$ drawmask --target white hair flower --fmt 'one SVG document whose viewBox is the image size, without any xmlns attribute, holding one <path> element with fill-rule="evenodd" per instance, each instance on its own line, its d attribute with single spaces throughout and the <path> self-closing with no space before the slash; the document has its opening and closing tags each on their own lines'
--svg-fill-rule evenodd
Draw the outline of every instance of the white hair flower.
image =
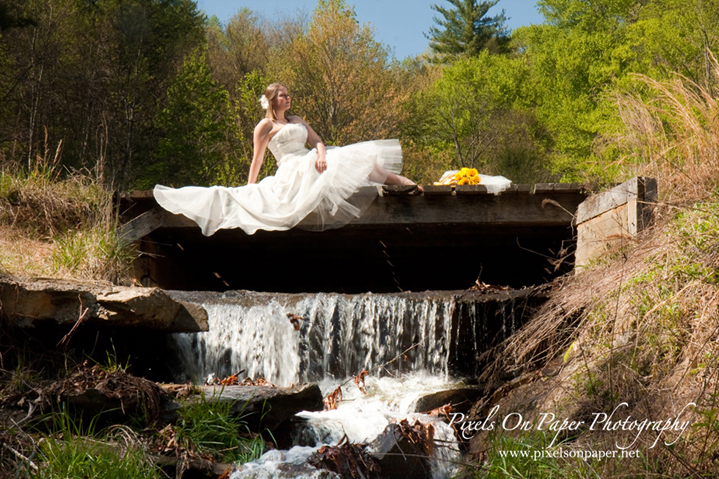
<svg viewBox="0 0 719 479">
<path fill-rule="evenodd" d="M 260 97 L 259 101 L 263 109 L 266 110 L 269 108 L 269 102 L 265 95 L 264 94 Z"/>
</svg>

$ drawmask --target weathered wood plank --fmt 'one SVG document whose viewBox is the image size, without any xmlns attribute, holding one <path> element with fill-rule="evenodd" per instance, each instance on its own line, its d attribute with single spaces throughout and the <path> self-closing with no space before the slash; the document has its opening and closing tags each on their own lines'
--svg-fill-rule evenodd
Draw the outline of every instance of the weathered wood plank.
<svg viewBox="0 0 719 479">
<path fill-rule="evenodd" d="M 118 228 L 118 233 L 121 240 L 127 243 L 131 243 L 145 236 L 155 230 L 164 226 L 167 213 L 162 207 L 156 205 L 156 207 L 142 214 Z"/>
<path fill-rule="evenodd" d="M 455 191 L 457 195 L 472 195 L 485 194 L 489 194 L 487 187 L 484 185 L 479 184 L 477 185 L 456 185 Z"/>
<path fill-rule="evenodd" d="M 417 185 L 386 185 L 382 186 L 383 196 L 404 196 L 416 194 L 420 194 Z"/>
<path fill-rule="evenodd" d="M 532 185 L 528 184 L 511 184 L 508 189 L 504 190 L 501 194 L 503 195 L 512 194 L 527 194 L 531 193 Z"/>
<path fill-rule="evenodd" d="M 376 199 L 360 218 L 352 221 L 350 225 L 380 226 L 387 225 L 399 225 L 410 226 L 415 225 L 476 223 L 490 225 L 570 225 L 573 219 L 572 213 L 585 197 L 579 194 L 563 194 L 550 198 L 557 204 L 543 203 L 547 195 L 529 195 L 525 194 L 505 195 L 478 194 L 478 195 L 441 196 L 429 198 L 419 196 L 399 197 L 381 197 Z M 195 223 L 181 215 L 167 214 L 164 220 L 164 227 L 175 228 L 198 227 Z"/>
<path fill-rule="evenodd" d="M 432 185 L 423 186 L 424 191 L 424 195 L 429 196 L 448 196 L 453 194 L 453 189 L 451 186 L 445 185 L 436 186 Z"/>
<path fill-rule="evenodd" d="M 576 183 L 539 183 L 534 186 L 534 194 L 561 193 L 573 193 L 571 194 L 581 193 L 584 189 L 583 185 Z"/>
<path fill-rule="evenodd" d="M 646 177 L 636 177 L 607 191 L 592 196 L 578 206 L 577 211 L 577 222 L 581 223 L 593 218 L 635 199 L 640 202 L 645 203 L 652 203 L 656 201 L 657 189 L 657 184 L 655 179 Z"/>
</svg>

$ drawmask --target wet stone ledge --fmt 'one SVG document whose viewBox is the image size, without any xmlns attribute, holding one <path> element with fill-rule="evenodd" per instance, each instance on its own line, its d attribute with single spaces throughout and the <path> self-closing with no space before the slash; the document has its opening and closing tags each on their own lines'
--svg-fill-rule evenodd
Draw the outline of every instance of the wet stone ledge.
<svg viewBox="0 0 719 479">
<path fill-rule="evenodd" d="M 79 322 L 83 324 L 100 328 L 139 328 L 167 332 L 199 332 L 208 330 L 207 313 L 203 308 L 192 303 L 174 299 L 158 288 L 124 287 L 99 283 L 49 279 L 21 279 L 0 275 L 0 306 L 2 313 L 15 325 L 22 328 L 33 328 L 48 323 L 60 326 L 71 326 Z"/>
</svg>

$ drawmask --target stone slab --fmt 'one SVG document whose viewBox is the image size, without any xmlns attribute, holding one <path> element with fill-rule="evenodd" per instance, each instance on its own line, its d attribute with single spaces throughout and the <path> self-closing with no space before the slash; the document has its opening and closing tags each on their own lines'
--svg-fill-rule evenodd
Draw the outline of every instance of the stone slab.
<svg viewBox="0 0 719 479">
<path fill-rule="evenodd" d="M 50 279 L 19 279 L 3 276 L 0 280 L 0 305 L 4 314 L 19 327 L 38 327 L 43 321 L 50 321 L 62 325 L 74 325 L 82 315 L 84 324 L 103 327 L 137 327 L 170 332 L 196 332 L 208 330 L 207 313 L 202 307 L 188 302 L 176 301 L 161 289 L 151 288 L 113 286 L 108 284 L 70 281 Z"/>
<path fill-rule="evenodd" d="M 280 387 L 254 386 L 202 386 L 196 387 L 201 395 L 190 396 L 187 401 L 201 401 L 203 396 L 205 401 L 216 400 L 223 404 L 231 404 L 232 413 L 242 416 L 252 430 L 259 432 L 266 429 L 272 431 L 285 421 L 295 416 L 300 411 L 321 411 L 323 407 L 321 390 L 317 384 L 303 384 L 286 388 Z M 175 412 L 183 406 L 178 402 L 166 406 L 165 411 L 169 413 Z"/>
</svg>

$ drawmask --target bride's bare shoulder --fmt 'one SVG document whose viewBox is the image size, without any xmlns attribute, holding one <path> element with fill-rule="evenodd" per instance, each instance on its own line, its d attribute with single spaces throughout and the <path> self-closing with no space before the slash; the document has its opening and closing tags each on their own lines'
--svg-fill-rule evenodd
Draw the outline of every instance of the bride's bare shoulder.
<svg viewBox="0 0 719 479">
<path fill-rule="evenodd" d="M 268 118 L 264 118 L 257 124 L 255 128 L 255 132 L 264 135 L 269 135 L 273 128 L 273 122 Z"/>
</svg>

